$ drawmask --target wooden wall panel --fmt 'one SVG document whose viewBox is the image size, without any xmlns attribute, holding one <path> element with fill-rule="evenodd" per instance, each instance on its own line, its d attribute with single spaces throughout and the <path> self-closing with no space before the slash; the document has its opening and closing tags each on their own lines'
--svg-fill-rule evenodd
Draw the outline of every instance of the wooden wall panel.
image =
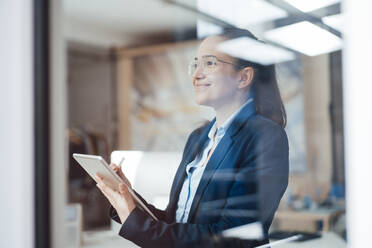
<svg viewBox="0 0 372 248">
<path fill-rule="evenodd" d="M 131 122 L 130 120 L 131 102 L 132 80 L 133 76 L 133 60 L 129 57 L 120 57 L 118 61 L 118 68 L 117 73 L 118 77 L 117 82 L 117 94 L 118 108 L 117 106 L 118 114 L 118 121 L 119 119 L 118 132 L 119 136 L 118 141 L 118 149 L 122 150 L 126 150 L 131 149 Z"/>
<path fill-rule="evenodd" d="M 295 194 L 312 196 L 312 199 L 321 200 L 326 197 L 331 184 L 332 172 L 332 157 L 331 134 L 331 126 L 329 110 L 330 98 L 330 87 L 329 58 L 327 54 L 315 57 L 302 56 L 303 70 L 304 94 L 305 122 L 307 165 L 308 169 L 305 174 L 296 175 L 292 175 L 290 179 L 290 186 Z"/>
</svg>

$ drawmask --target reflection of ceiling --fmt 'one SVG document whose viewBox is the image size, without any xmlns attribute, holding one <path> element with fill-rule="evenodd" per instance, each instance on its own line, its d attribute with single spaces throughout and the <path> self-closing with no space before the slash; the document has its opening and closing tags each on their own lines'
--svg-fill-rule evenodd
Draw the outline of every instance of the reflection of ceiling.
<svg viewBox="0 0 372 248">
<path fill-rule="evenodd" d="M 86 42 L 95 45 L 111 46 L 114 45 L 123 45 L 134 42 L 140 36 L 158 33 L 173 32 L 180 31 L 195 27 L 196 23 L 196 16 L 193 14 L 177 7 L 165 3 L 159 0 L 63 0 L 67 39 L 74 41 Z M 195 4 L 195 0 L 186 2 Z"/>
<path fill-rule="evenodd" d="M 229 4 L 226 4 L 226 1 L 222 0 L 198 0 L 198 9 L 204 12 L 209 14 L 242 28 L 246 28 L 250 25 L 270 21 L 288 16 L 287 12 L 274 5 L 262 0 L 229 0 Z"/>
<path fill-rule="evenodd" d="M 263 65 L 267 65 L 289 61 L 295 59 L 295 53 L 291 52 L 278 47 L 263 43 L 247 37 L 240 37 L 240 38 L 229 40 L 224 42 L 219 45 L 219 50 L 234 57 L 236 57 L 255 62 Z M 248 47 L 251 49 L 244 49 Z"/>
<path fill-rule="evenodd" d="M 300 10 L 304 12 L 308 12 L 313 11 L 320 8 L 323 8 L 330 5 L 335 4 L 340 2 L 340 0 L 310 0 L 312 1 L 306 0 L 284 0 L 295 7 Z"/>
<path fill-rule="evenodd" d="M 289 0 L 233 0 L 229 1 L 223 0 L 78 0 L 63 0 L 66 28 L 65 37 L 70 41 L 106 47 L 134 45 L 144 45 L 150 42 L 169 41 L 176 37 L 181 39 L 190 34 L 190 31 L 198 27 L 198 35 L 202 33 L 203 29 L 209 34 L 209 28 L 216 29 L 215 24 L 226 27 L 235 26 L 247 28 L 254 33 L 257 37 L 262 38 L 273 45 L 280 45 L 305 54 L 312 55 L 323 53 L 329 51 L 324 49 L 324 45 L 319 44 L 320 51 L 298 49 L 303 46 L 316 48 L 311 40 L 319 40 L 322 36 L 328 45 L 330 37 L 336 41 L 330 48 L 329 52 L 340 47 L 340 32 L 322 22 L 327 22 L 323 17 L 339 13 L 339 4 L 340 0 L 315 0 L 310 3 L 306 0 L 297 1 Z M 304 21 L 317 25 L 306 25 L 311 28 L 312 39 L 298 39 L 307 35 L 298 34 L 304 29 L 294 30 L 290 27 L 297 27 Z M 288 3 L 305 3 L 308 10 L 317 9 L 310 13 L 303 13 L 297 9 L 305 6 L 296 5 L 296 8 Z M 333 5 L 321 8 L 329 4 Z"/>
<path fill-rule="evenodd" d="M 342 45 L 342 40 L 338 37 L 331 33 L 309 22 L 304 21 L 300 22 L 275 29 L 267 31 L 265 34 L 266 39 L 276 43 L 280 44 L 289 48 L 310 56 L 316 56 L 322 54 L 332 52 L 341 49 Z"/>
<path fill-rule="evenodd" d="M 345 18 L 343 14 L 337 14 L 335 15 L 327 16 L 322 18 L 323 22 L 341 32 L 343 31 L 343 27 Z"/>
</svg>

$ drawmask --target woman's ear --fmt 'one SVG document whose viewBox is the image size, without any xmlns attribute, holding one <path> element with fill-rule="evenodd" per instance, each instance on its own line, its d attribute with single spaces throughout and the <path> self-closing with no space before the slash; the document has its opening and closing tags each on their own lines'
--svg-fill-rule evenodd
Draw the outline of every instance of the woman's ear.
<svg viewBox="0 0 372 248">
<path fill-rule="evenodd" d="M 240 79 L 238 88 L 241 89 L 245 88 L 250 85 L 254 77 L 254 71 L 253 67 L 244 67 L 240 72 Z"/>
</svg>

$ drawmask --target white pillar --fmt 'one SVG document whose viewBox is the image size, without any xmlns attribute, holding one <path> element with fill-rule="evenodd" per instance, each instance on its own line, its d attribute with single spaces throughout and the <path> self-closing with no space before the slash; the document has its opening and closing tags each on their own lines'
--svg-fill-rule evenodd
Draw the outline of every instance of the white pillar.
<svg viewBox="0 0 372 248">
<path fill-rule="evenodd" d="M 64 217 L 66 204 L 67 180 L 67 165 L 68 161 L 67 154 L 68 150 L 67 143 L 67 93 L 66 70 L 66 47 L 64 35 L 63 0 L 50 1 L 50 78 L 50 136 L 51 140 L 50 144 L 51 160 L 50 175 L 51 211 L 51 248 L 62 248 L 66 247 L 66 241 L 69 237 L 65 236 L 65 221 Z"/>
<path fill-rule="evenodd" d="M 345 45 L 343 61 L 344 77 L 344 104 L 345 150 L 347 207 L 347 221 L 348 247 L 354 248 L 365 247 L 371 247 L 372 243 L 372 229 L 371 227 L 372 219 L 372 114 L 372 25 L 372 0 L 344 0 L 343 11 L 345 14 Z"/>
<path fill-rule="evenodd" d="M 1 173 L 0 186 L 0 247 L 29 248 L 34 248 L 34 159 L 33 98 L 33 59 L 32 55 L 33 49 L 32 42 L 33 38 L 32 29 L 32 0 L 0 0 L 0 7 L 0 121 L 0 169 Z"/>
</svg>

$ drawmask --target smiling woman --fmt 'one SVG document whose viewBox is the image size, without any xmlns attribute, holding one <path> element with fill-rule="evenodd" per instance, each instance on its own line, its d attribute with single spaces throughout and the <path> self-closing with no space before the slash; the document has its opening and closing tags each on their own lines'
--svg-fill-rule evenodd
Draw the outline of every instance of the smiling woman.
<svg viewBox="0 0 372 248">
<path fill-rule="evenodd" d="M 247 35 L 253 37 L 248 30 L 227 30 L 224 34 L 207 38 L 200 45 L 195 59 L 189 67 L 195 92 L 196 103 L 211 107 L 217 112 L 215 118 L 189 135 L 183 154 L 182 160 L 175 176 L 171 190 L 169 204 L 165 210 L 160 210 L 146 203 L 159 220 L 155 220 L 133 204 L 133 200 L 125 185 L 121 185 L 120 190 L 116 191 L 107 186 L 104 180 L 98 179 L 98 186 L 112 205 L 110 214 L 113 219 L 122 224 L 120 235 L 143 247 L 171 247 L 213 245 L 213 237 L 230 228 L 259 222 L 261 234 L 246 240 L 233 239 L 229 241 L 235 247 L 252 247 L 268 242 L 268 231 L 274 215 L 288 182 L 288 143 L 286 134 L 283 128 L 285 124 L 285 113 L 275 78 L 274 67 L 265 68 L 254 63 L 237 59 L 219 51 L 218 46 L 221 42 L 235 36 Z M 119 174 L 125 180 L 125 175 Z M 262 75 L 267 72 L 271 74 Z"/>
<path fill-rule="evenodd" d="M 201 59 L 199 63 L 197 56 L 189 67 L 189 72 L 193 77 L 193 83 L 196 91 L 200 89 L 206 89 L 206 86 L 212 86 L 211 92 L 214 88 L 215 93 L 208 93 L 209 97 L 213 97 L 213 94 L 224 94 L 217 98 L 219 99 L 215 106 L 208 104 L 199 102 L 199 97 L 203 98 L 203 94 L 197 93 L 196 99 L 199 104 L 210 106 L 216 109 L 220 102 L 222 106 L 226 106 L 226 102 L 239 101 L 238 105 L 245 101 L 249 92 L 255 99 L 256 109 L 260 114 L 274 121 L 283 127 L 286 125 L 286 115 L 283 103 L 281 99 L 275 72 L 275 68 L 273 65 L 265 66 L 252 62 L 232 57 L 219 51 L 217 47 L 222 42 L 226 40 L 241 37 L 249 37 L 253 39 L 258 39 L 247 30 L 235 29 L 230 29 L 220 36 L 213 36 L 206 39 L 199 48 L 198 54 Z M 211 74 L 219 70 L 217 73 L 219 79 L 215 80 L 213 85 L 207 82 L 210 79 L 204 79 L 206 74 Z M 242 77 L 238 80 L 245 80 L 246 84 L 242 84 L 236 87 L 227 87 L 223 84 L 233 84 L 237 77 Z M 218 84 L 220 78 L 224 83 Z"/>
</svg>

